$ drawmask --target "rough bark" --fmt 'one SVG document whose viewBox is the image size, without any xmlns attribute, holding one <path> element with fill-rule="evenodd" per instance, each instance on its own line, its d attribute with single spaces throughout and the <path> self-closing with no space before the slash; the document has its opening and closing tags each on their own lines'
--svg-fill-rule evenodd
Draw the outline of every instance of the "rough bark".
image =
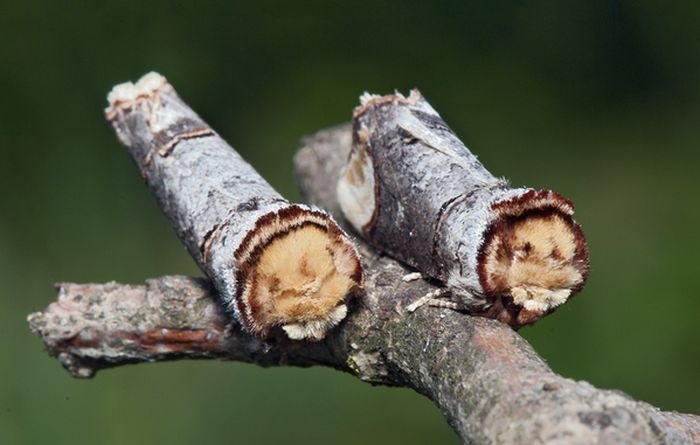
<svg viewBox="0 0 700 445">
<path fill-rule="evenodd" d="M 700 439 L 700 416 L 662 411 L 617 391 L 599 390 L 587 383 L 570 380 L 553 373 L 525 340 L 503 323 L 444 309 L 424 307 L 411 314 L 404 308 L 437 287 L 425 280 L 403 280 L 411 270 L 359 243 L 365 269 L 365 295 L 362 302 L 330 336 L 320 343 L 294 342 L 281 338 L 264 343 L 229 325 L 207 281 L 182 277 L 165 277 L 148 281 L 145 286 L 111 284 L 95 285 L 66 284 L 59 286 L 59 299 L 46 310 L 29 316 L 30 327 L 41 336 L 50 354 L 59 358 L 68 371 L 78 377 L 90 377 L 98 369 L 138 362 L 186 358 L 214 358 L 257 363 L 261 365 L 324 365 L 348 372 L 367 382 L 412 388 L 432 400 L 465 443 L 563 444 L 590 443 L 620 444 L 657 443 L 697 443 Z M 344 125 L 307 139 L 296 157 L 297 173 L 302 190 L 310 201 L 337 212 L 333 183 L 349 150 L 350 128 Z"/>
</svg>

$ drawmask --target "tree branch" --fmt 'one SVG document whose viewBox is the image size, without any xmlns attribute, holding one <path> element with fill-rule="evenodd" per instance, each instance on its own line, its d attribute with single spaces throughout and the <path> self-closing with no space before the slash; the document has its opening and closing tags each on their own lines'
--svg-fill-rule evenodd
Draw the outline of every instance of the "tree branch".
<svg viewBox="0 0 700 445">
<path fill-rule="evenodd" d="M 334 361 L 325 345 L 316 343 L 290 342 L 282 347 L 271 347 L 232 324 L 230 316 L 226 313 L 209 281 L 205 279 L 180 276 L 167 276 L 147 280 L 145 285 L 130 285 L 114 283 L 100 284 L 84 284 L 62 283 L 57 285 L 58 299 L 43 311 L 32 314 L 28 317 L 30 328 L 40 334 L 50 355 L 56 357 L 73 377 L 93 377 L 98 370 L 133 363 L 183 359 L 223 359 L 254 363 L 264 366 L 282 364 L 304 365 L 319 364 L 333 365 Z"/>
<path fill-rule="evenodd" d="M 465 443 L 690 443 L 700 441 L 700 416 L 661 411 L 617 391 L 599 390 L 585 382 L 576 382 L 553 373 L 527 342 L 505 324 L 444 309 L 423 307 L 411 314 L 405 308 L 438 287 L 424 280 L 403 280 L 410 271 L 392 259 L 379 255 L 360 241 L 360 251 L 365 269 L 365 294 L 344 322 L 322 342 L 297 342 L 280 335 L 264 342 L 231 326 L 209 284 L 205 280 L 182 277 L 166 277 L 150 280 L 140 286 L 115 284 L 60 284 L 58 299 L 44 311 L 29 315 L 30 328 L 41 336 L 50 354 L 58 358 L 74 377 L 90 377 L 99 369 L 137 362 L 189 358 L 212 358 L 250 362 L 262 365 L 324 365 L 348 372 L 367 382 L 409 387 L 432 399 Z M 295 159 L 300 186 L 307 199 L 339 216 L 334 187 L 341 166 L 350 148 L 350 129 L 346 125 L 319 133 L 305 140 Z"/>
</svg>

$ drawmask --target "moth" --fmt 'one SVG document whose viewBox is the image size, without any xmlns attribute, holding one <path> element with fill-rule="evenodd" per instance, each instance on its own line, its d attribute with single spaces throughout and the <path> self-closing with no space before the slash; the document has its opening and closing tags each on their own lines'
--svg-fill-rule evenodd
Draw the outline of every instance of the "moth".
<svg viewBox="0 0 700 445">
<path fill-rule="evenodd" d="M 326 212 L 309 206 L 290 203 L 277 192 L 229 145 L 180 99 L 166 79 L 157 73 L 149 73 L 134 84 L 129 82 L 115 86 L 108 96 L 107 118 L 114 128 L 180 239 L 216 288 L 224 305 L 246 331 L 264 340 L 276 332 L 282 332 L 292 339 L 320 340 L 347 316 L 349 299 L 356 295 L 362 284 L 362 267 L 356 248 L 347 235 Z"/>
<path fill-rule="evenodd" d="M 429 276 L 442 281 L 451 292 L 451 302 L 431 301 L 432 304 L 467 310 L 473 314 L 498 319 L 516 328 L 534 322 L 557 308 L 582 289 L 589 274 L 588 252 L 583 231 L 573 218 L 574 204 L 554 191 L 510 186 L 508 182 L 491 174 L 458 138 L 416 89 L 407 98 L 399 94 L 383 96 L 365 94 L 353 114 L 353 134 L 352 149 L 338 181 L 337 196 L 344 215 L 357 231 L 373 245 Z"/>
</svg>

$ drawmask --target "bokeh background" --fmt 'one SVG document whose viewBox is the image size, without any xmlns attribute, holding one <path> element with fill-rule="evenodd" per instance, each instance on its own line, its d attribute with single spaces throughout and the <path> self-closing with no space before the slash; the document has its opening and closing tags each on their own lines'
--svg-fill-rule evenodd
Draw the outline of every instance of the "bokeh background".
<svg viewBox="0 0 700 445">
<path fill-rule="evenodd" d="M 142 282 L 147 277 L 176 273 L 198 274 L 101 114 L 109 87 L 155 69 L 167 76 L 182 96 L 288 198 L 297 199 L 290 160 L 300 136 L 348 120 L 361 92 L 404 91 L 417 86 L 490 170 L 519 184 L 554 187 L 577 203 L 577 218 L 588 235 L 592 265 L 590 283 L 577 298 L 550 317 L 521 332 L 557 372 L 607 388 L 616 388 L 663 408 L 700 413 L 700 293 L 698 289 L 699 216 L 700 3 L 696 1 L 607 0 L 461 1 L 172 2 L 123 0 L 97 2 L 4 0 L 0 5 L 0 438 L 2 444 L 133 444 L 404 443 L 458 443 L 457 438 L 428 400 L 408 390 L 372 387 L 331 369 L 263 369 L 244 364 L 200 361 L 129 366 L 100 373 L 91 381 L 72 380 L 27 329 L 25 315 L 46 306 L 54 297 L 52 282 Z"/>
</svg>

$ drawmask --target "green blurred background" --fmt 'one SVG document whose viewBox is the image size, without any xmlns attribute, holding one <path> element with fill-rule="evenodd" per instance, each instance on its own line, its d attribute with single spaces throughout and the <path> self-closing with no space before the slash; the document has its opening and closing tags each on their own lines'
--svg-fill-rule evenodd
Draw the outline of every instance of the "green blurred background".
<svg viewBox="0 0 700 445">
<path fill-rule="evenodd" d="M 677 2 L 592 0 L 383 2 L 373 1 L 264 2 L 4 1 L 0 5 L 0 201 L 0 442 L 4 444 L 277 443 L 458 443 L 456 436 L 428 400 L 408 390 L 373 387 L 329 369 L 264 369 L 236 363 L 184 362 L 131 366 L 103 372 L 91 381 L 72 380 L 27 329 L 25 316 L 53 301 L 53 282 L 142 282 L 147 277 L 176 273 L 198 274 L 102 116 L 110 86 L 155 69 L 167 76 L 185 99 L 287 197 L 297 199 L 290 158 L 301 135 L 347 120 L 362 91 L 388 92 L 418 87 L 492 172 L 511 178 L 513 183 L 556 188 L 577 203 L 577 216 L 588 236 L 592 264 L 590 282 L 580 296 L 548 318 L 522 332 L 557 372 L 607 388 L 616 388 L 666 409 L 700 413 L 700 295 L 695 287 L 698 264 L 700 76 L 700 1 Z"/>
</svg>

